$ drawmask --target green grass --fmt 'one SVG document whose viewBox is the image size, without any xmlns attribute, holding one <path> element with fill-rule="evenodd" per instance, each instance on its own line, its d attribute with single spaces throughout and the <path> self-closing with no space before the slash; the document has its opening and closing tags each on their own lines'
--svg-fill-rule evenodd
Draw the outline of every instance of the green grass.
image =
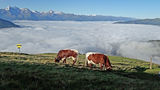
<svg viewBox="0 0 160 90">
<path fill-rule="evenodd" d="M 153 69 L 149 69 L 149 62 L 145 62 L 140 60 L 133 59 L 122 57 L 113 56 L 109 56 L 113 69 L 112 71 L 100 71 L 99 67 L 98 65 L 91 69 L 89 67 L 85 67 L 84 64 L 85 56 L 83 55 L 79 55 L 79 60 L 74 67 L 73 65 L 72 67 L 72 60 L 68 59 L 67 60 L 67 64 L 63 64 L 62 62 L 58 63 L 54 63 L 54 59 L 57 55 L 53 53 L 41 54 L 25 54 L 21 53 L 21 54 L 9 52 L 1 52 L 0 55 L 0 90 L 55 90 L 100 90 L 104 89 L 119 90 L 131 90 L 135 89 L 140 90 L 159 90 L 160 88 L 160 76 L 159 78 L 158 73 L 160 70 L 160 66 L 155 64 L 153 64 Z"/>
</svg>

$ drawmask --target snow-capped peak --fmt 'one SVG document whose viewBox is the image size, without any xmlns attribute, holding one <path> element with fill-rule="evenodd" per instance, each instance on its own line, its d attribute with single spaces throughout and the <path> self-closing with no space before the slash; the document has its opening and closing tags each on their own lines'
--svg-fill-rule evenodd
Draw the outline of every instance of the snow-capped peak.
<svg viewBox="0 0 160 90">
<path fill-rule="evenodd" d="M 52 14 L 55 12 L 52 10 L 50 10 L 49 13 Z"/>
<path fill-rule="evenodd" d="M 40 13 L 38 11 L 32 10 L 33 13 Z"/>
<path fill-rule="evenodd" d="M 64 13 L 60 11 L 56 11 L 53 13 L 58 14 L 64 14 Z"/>
<path fill-rule="evenodd" d="M 22 11 L 31 11 L 29 9 L 25 8 L 21 8 Z"/>
<path fill-rule="evenodd" d="M 5 10 L 10 10 L 10 6 L 9 5 L 6 9 L 5 7 Z"/>
<path fill-rule="evenodd" d="M 95 14 L 90 14 L 92 15 L 88 15 L 91 16 L 98 16 Z"/>
<path fill-rule="evenodd" d="M 19 8 L 15 6 L 15 7 L 8 6 L 8 7 L 4 9 L 8 11 L 9 10 L 19 10 Z"/>
</svg>

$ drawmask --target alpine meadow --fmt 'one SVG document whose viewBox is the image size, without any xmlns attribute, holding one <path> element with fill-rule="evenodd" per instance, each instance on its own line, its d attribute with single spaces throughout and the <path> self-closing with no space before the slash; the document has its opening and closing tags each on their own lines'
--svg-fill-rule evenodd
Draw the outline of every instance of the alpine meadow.
<svg viewBox="0 0 160 90">
<path fill-rule="evenodd" d="M 156 0 L 0 0 L 0 90 L 160 90 L 160 15 L 160 7 L 159 5 L 160 1 Z"/>
</svg>

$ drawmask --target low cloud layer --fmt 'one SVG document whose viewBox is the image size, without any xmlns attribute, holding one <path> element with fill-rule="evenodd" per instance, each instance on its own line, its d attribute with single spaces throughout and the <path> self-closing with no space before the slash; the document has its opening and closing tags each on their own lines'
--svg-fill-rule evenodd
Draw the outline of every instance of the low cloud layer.
<svg viewBox="0 0 160 90">
<path fill-rule="evenodd" d="M 141 59 L 148 61 L 152 55 L 153 57 L 155 62 L 160 64 L 160 60 L 159 56 L 160 52 L 160 42 L 158 41 L 150 41 L 149 43 L 149 40 L 160 40 L 160 27 L 156 26 L 146 25 L 122 24 L 112 24 L 112 22 L 87 22 L 65 21 L 15 21 L 16 24 L 23 26 L 22 28 L 10 28 L 0 29 L 0 51 L 5 52 L 17 52 L 16 44 L 20 43 L 21 45 L 22 43 L 22 49 L 21 51 L 25 53 L 50 53 L 57 52 L 61 49 L 71 48 L 73 49 L 77 49 L 80 53 L 84 53 L 89 52 L 91 51 L 104 53 L 110 55 L 115 55 L 134 58 Z"/>
</svg>

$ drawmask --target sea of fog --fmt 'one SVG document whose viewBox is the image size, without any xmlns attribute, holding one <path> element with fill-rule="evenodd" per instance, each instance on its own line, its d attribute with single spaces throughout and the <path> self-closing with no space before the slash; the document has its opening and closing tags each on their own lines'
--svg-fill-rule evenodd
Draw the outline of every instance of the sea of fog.
<svg viewBox="0 0 160 90">
<path fill-rule="evenodd" d="M 104 53 L 108 55 L 114 55 L 133 58 L 142 59 L 148 61 L 149 61 L 151 56 L 153 57 L 153 62 L 158 63 L 160 64 L 160 42 L 158 41 L 149 41 L 152 40 L 160 40 L 160 27 L 158 26 L 146 25 L 124 24 L 113 24 L 113 22 L 90 22 L 68 21 L 13 21 L 17 24 L 22 26 L 22 28 L 8 28 L 0 29 L 0 52 L 18 52 L 18 49 L 16 48 L 16 44 L 22 44 L 21 52 L 26 53 L 53 53 L 57 52 L 62 49 L 77 49 L 80 53 L 93 52 L 97 52 Z"/>
</svg>

